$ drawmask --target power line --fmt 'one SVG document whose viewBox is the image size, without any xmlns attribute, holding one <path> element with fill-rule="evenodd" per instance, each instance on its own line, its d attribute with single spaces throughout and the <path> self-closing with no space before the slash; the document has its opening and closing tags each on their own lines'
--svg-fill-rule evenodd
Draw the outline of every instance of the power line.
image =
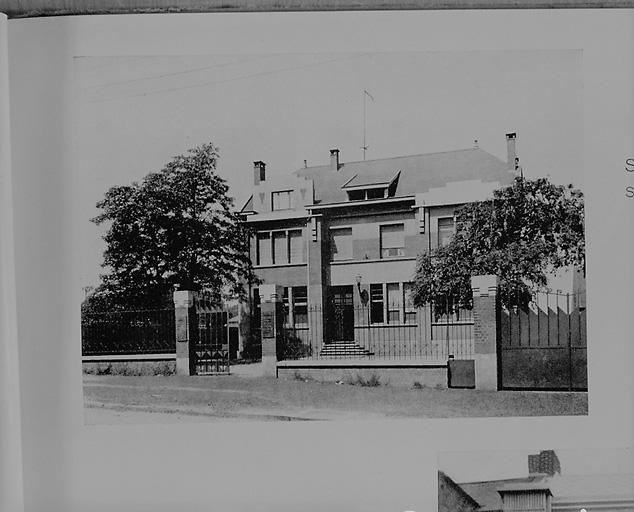
<svg viewBox="0 0 634 512">
<path fill-rule="evenodd" d="M 274 70 L 259 72 L 231 78 L 178 87 L 162 89 L 141 93 L 90 101 L 93 103 L 98 103 L 114 101 L 137 97 L 143 97 L 151 95 L 186 90 L 213 85 L 228 83 L 241 80 L 275 74 L 290 71 L 309 68 L 331 63 L 355 59 L 368 54 L 358 54 L 351 56 L 331 59 L 315 63 L 295 66 L 291 66 Z"/>
<path fill-rule="evenodd" d="M 164 73 L 157 75 L 152 75 L 128 80 L 109 82 L 87 87 L 87 89 L 94 89 L 118 85 L 122 85 L 156 79 L 194 73 L 211 69 L 251 62 L 259 58 L 254 59 L 248 59 L 207 66 L 168 73 Z"/>
</svg>

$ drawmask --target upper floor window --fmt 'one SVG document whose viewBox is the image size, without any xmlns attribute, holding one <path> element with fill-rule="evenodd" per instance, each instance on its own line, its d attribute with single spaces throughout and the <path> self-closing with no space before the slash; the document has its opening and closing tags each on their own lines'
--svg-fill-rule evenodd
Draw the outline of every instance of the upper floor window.
<svg viewBox="0 0 634 512">
<path fill-rule="evenodd" d="M 272 256 L 271 237 L 270 233 L 267 232 L 263 233 L 257 233 L 257 265 L 271 265 L 273 262 Z"/>
<path fill-rule="evenodd" d="M 352 201 L 363 200 L 380 199 L 388 197 L 387 188 L 371 188 L 369 189 L 362 189 L 348 190 L 348 198 Z"/>
<path fill-rule="evenodd" d="M 331 248 L 331 260 L 339 260 L 352 259 L 352 228 L 337 228 L 330 230 Z"/>
<path fill-rule="evenodd" d="M 292 230 L 288 232 L 289 258 L 289 263 L 297 263 L 304 262 L 304 248 L 302 232 L 301 230 Z"/>
<path fill-rule="evenodd" d="M 272 192 L 272 210 L 283 210 L 292 208 L 291 201 L 292 191 L 288 190 L 289 191 L 282 191 Z"/>
<path fill-rule="evenodd" d="M 380 236 L 381 258 L 386 258 L 402 256 L 404 255 L 404 224 L 394 224 L 390 225 L 380 226 Z"/>
<path fill-rule="evenodd" d="M 446 217 L 444 218 L 438 218 L 438 246 L 441 247 L 447 245 L 451 240 L 455 232 L 454 217 Z"/>
<path fill-rule="evenodd" d="M 303 233 L 301 229 L 290 230 L 267 232 L 261 232 L 257 234 L 257 265 L 263 266 L 288 264 L 305 262 L 305 254 L 303 240 Z"/>
</svg>

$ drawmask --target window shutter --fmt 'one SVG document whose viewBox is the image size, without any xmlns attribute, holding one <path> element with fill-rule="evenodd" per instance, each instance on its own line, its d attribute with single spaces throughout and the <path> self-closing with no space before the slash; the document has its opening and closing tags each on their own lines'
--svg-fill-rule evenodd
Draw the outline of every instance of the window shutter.
<svg viewBox="0 0 634 512">
<path fill-rule="evenodd" d="M 274 254 L 273 256 L 275 264 L 281 264 L 288 263 L 287 243 L 286 232 L 274 232 L 273 235 L 273 242 Z"/>
<path fill-rule="evenodd" d="M 290 260 L 291 263 L 303 262 L 304 260 L 303 242 L 302 231 L 300 230 L 289 231 Z"/>
<path fill-rule="evenodd" d="M 270 233 L 260 233 L 257 235 L 258 243 L 258 265 L 272 265 Z"/>
<path fill-rule="evenodd" d="M 382 248 L 386 249 L 391 248 L 400 248 L 404 247 L 404 225 L 402 224 L 395 225 L 381 226 L 381 244 Z"/>
</svg>

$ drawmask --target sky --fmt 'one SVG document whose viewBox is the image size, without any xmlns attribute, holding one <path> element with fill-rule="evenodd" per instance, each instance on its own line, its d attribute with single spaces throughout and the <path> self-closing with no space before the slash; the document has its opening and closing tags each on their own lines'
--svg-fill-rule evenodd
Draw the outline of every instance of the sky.
<svg viewBox="0 0 634 512">
<path fill-rule="evenodd" d="M 455 481 L 461 483 L 528 476 L 528 455 L 539 453 L 539 449 L 534 450 L 476 450 L 468 452 L 441 452 L 438 456 L 438 468 L 443 471 Z M 628 449 L 554 449 L 560 461 L 562 475 L 634 474 L 634 450 Z M 551 446 L 543 449 L 553 449 Z"/>
<path fill-rule="evenodd" d="M 477 141 L 481 148 L 506 160 L 505 133 L 516 132 L 520 160 L 526 177 L 550 176 L 553 182 L 582 185 L 583 111 L 582 53 L 575 50 L 549 51 L 516 51 L 199 55 L 193 56 L 75 57 L 73 68 L 73 161 L 83 192 L 76 206 L 81 219 L 82 265 L 79 269 L 82 286 L 97 284 L 103 250 L 102 230 L 89 221 L 98 213 L 95 205 L 111 186 L 128 184 L 162 168 L 172 157 L 210 140 L 221 149 L 218 173 L 227 180 L 238 208 L 249 198 L 255 159 L 265 161 L 269 175 L 287 175 L 303 166 L 327 164 L 331 148 L 339 148 L 341 162 L 363 160 L 363 90 L 367 90 L 373 98 L 366 96 L 367 159 L 469 148 Z"/>
</svg>

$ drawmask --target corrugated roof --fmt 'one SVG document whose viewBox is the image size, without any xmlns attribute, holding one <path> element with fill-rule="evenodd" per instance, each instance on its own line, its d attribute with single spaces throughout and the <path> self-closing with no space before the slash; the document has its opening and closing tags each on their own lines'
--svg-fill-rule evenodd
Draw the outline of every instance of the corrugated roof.
<svg viewBox="0 0 634 512">
<path fill-rule="evenodd" d="M 336 172 L 328 165 L 303 168 L 294 173 L 298 176 L 314 180 L 315 188 L 315 201 L 321 203 L 347 202 L 347 192 L 341 187 L 353 178 L 354 185 L 362 184 L 381 183 L 388 181 L 400 170 L 400 174 L 395 195 L 397 197 L 427 192 L 431 188 L 441 187 L 450 182 L 479 179 L 485 182 L 499 182 L 503 185 L 512 183 L 515 172 L 508 170 L 507 163 L 479 148 L 405 156 L 374 160 L 342 163 Z"/>
</svg>

